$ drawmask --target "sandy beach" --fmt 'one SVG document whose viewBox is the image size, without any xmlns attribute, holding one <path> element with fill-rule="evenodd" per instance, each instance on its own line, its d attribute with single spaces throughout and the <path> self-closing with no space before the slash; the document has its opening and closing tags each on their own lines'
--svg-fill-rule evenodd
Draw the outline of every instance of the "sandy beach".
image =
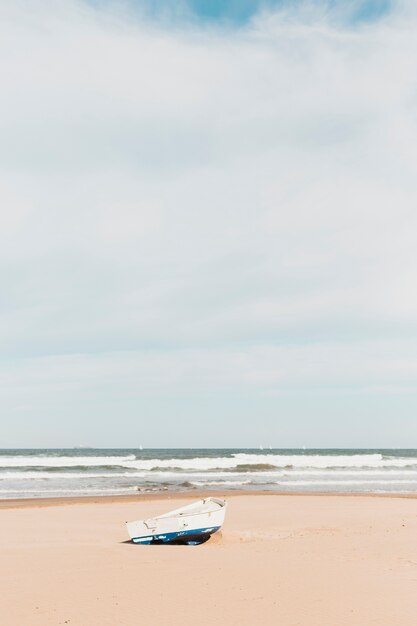
<svg viewBox="0 0 417 626">
<path fill-rule="evenodd" d="M 188 501 L 190 496 L 98 498 L 39 501 L 2 502 L 0 506 L 2 626 L 45 626 L 63 624 L 74 626 L 204 625 L 357 626 L 415 626 L 417 610 L 417 498 L 322 495 L 269 495 L 248 493 L 228 496 L 229 506 L 223 531 L 202 546 L 137 546 L 126 542 L 125 521 L 158 514 Z"/>
</svg>

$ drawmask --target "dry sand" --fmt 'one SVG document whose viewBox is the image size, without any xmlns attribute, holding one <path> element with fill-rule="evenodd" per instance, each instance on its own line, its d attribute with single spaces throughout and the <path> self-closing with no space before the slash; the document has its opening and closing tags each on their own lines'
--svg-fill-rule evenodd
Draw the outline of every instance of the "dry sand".
<svg viewBox="0 0 417 626">
<path fill-rule="evenodd" d="M 74 626 L 190 626 L 223 625 L 308 626 L 417 626 L 417 499 L 380 497 L 255 495 L 228 495 L 229 506 L 223 531 L 202 546 L 140 546 L 127 543 L 124 521 L 155 515 L 187 502 L 186 497 L 97 499 L 78 501 L 1 503 L 0 511 L 1 605 L 0 626 L 45 626 L 63 624 Z"/>
</svg>

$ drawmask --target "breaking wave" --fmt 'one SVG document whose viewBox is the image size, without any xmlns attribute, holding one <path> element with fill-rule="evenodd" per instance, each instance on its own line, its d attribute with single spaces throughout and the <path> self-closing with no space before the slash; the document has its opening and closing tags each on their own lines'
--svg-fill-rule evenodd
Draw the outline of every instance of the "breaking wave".
<svg viewBox="0 0 417 626">
<path fill-rule="evenodd" d="M 121 456 L 0 456 L 0 468 L 36 467 L 43 468 L 88 468 L 92 467 L 121 468 L 149 471 L 178 470 L 203 470 L 207 471 L 221 469 L 234 470 L 242 472 L 253 471 L 264 471 L 277 469 L 315 468 L 320 469 L 355 468 L 393 468 L 417 466 L 417 457 L 395 458 L 388 458 L 379 453 L 371 454 L 340 455 L 310 454 L 287 455 L 279 454 L 258 454 L 236 453 L 228 456 L 177 458 L 160 458 L 140 459 L 133 454 Z"/>
<path fill-rule="evenodd" d="M 126 456 L 84 456 L 86 457 L 77 456 L 0 456 L 0 467 L 48 467 L 52 468 L 69 467 L 83 467 L 106 466 L 112 467 L 117 466 L 123 467 L 127 463 L 134 461 L 135 455 L 131 454 Z"/>
</svg>

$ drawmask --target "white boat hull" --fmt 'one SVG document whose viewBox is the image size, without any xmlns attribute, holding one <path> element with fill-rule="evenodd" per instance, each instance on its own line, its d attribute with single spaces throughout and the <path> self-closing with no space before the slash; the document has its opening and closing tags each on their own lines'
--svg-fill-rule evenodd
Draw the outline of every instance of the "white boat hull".
<svg viewBox="0 0 417 626">
<path fill-rule="evenodd" d="M 127 529 L 132 542 L 137 544 L 176 543 L 198 544 L 202 543 L 221 528 L 224 521 L 226 506 L 226 501 L 216 498 L 208 498 L 157 517 L 127 523 Z"/>
</svg>

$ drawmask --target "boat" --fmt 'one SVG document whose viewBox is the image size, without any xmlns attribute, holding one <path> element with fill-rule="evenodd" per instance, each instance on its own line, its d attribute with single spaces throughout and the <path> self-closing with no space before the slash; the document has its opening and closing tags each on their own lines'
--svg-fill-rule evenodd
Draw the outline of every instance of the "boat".
<svg viewBox="0 0 417 626">
<path fill-rule="evenodd" d="M 125 523 L 132 543 L 145 545 L 154 544 L 163 544 L 167 543 L 195 545 L 203 543 L 209 539 L 211 535 L 220 530 L 224 521 L 226 509 L 226 501 L 215 497 L 209 497 L 153 518 Z"/>
</svg>

